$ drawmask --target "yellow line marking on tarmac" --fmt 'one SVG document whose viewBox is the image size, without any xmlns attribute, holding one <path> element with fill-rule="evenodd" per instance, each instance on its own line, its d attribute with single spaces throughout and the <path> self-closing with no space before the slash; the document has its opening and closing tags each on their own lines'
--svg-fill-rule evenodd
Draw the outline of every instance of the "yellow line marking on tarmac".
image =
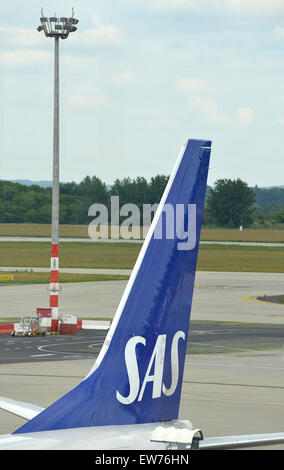
<svg viewBox="0 0 284 470">
<path fill-rule="evenodd" d="M 249 302 L 258 303 L 262 303 L 272 305 L 282 305 L 282 304 L 271 302 L 266 301 L 262 300 L 258 300 L 256 296 L 245 296 L 241 299 Z"/>
<path fill-rule="evenodd" d="M 251 324 L 255 325 L 255 323 L 251 322 L 237 322 L 233 321 L 231 322 L 219 322 L 223 325 L 225 325 L 229 326 L 233 324 L 234 325 L 253 325 Z"/>
</svg>

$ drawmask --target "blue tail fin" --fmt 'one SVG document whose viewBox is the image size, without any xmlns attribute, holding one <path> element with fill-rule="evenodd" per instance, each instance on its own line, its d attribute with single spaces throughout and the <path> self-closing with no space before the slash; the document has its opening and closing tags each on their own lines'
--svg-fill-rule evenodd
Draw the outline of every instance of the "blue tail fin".
<svg viewBox="0 0 284 470">
<path fill-rule="evenodd" d="M 174 419 L 178 417 L 183 372 L 195 275 L 211 145 L 211 141 L 189 140 L 181 152 L 144 243 L 99 356 L 89 374 L 79 385 L 34 418 L 15 431 L 17 433 L 91 426 L 95 426 L 146 423 Z"/>
</svg>

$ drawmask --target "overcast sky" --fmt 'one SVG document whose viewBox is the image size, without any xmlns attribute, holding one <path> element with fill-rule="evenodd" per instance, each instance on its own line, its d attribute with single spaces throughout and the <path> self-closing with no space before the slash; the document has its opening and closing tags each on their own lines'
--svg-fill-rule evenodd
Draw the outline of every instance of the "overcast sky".
<svg viewBox="0 0 284 470">
<path fill-rule="evenodd" d="M 67 40 L 60 40 L 60 181 L 79 181 L 87 175 L 96 175 L 109 185 L 117 178 L 143 176 L 148 179 L 157 174 L 167 174 L 171 172 L 181 147 L 188 138 L 212 139 L 211 163 L 208 182 L 212 185 L 218 178 L 241 178 L 251 186 L 284 185 L 283 135 L 284 131 L 284 0 L 79 0 L 73 3 L 62 0 L 48 0 L 45 7 L 43 0 L 11 0 L 1 4 L 0 37 L 1 56 L 0 63 L 0 121 L 1 179 L 19 179 L 50 180 L 52 175 L 53 63 L 53 41 L 37 31 L 42 5 L 46 16 L 70 16 L 72 5 L 79 20 L 78 31 L 71 34 Z"/>
</svg>

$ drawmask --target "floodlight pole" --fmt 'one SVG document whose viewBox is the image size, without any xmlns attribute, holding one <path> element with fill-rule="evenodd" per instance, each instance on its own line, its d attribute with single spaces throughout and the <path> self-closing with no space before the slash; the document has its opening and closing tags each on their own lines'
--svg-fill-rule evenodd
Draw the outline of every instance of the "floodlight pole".
<svg viewBox="0 0 284 470">
<path fill-rule="evenodd" d="M 59 201 L 59 37 L 55 35 L 54 42 L 54 120 L 53 127 L 54 125 L 53 134 L 53 174 L 52 197 L 52 218 L 51 241 L 51 261 L 50 272 L 49 305 L 52 310 L 52 320 L 53 322 L 52 329 L 57 330 L 58 324 L 57 325 L 59 315 L 58 308 L 59 280 Z"/>
<path fill-rule="evenodd" d="M 59 37 L 54 38 L 55 43 L 54 54 L 54 122 L 53 145 L 53 179 L 52 202 L 52 244 L 59 244 Z"/>
<path fill-rule="evenodd" d="M 73 32 L 77 30 L 76 25 L 79 20 L 74 17 L 74 10 L 72 7 L 72 14 L 70 18 L 63 17 L 59 18 L 55 16 L 49 18 L 44 16 L 42 8 L 41 12 L 40 25 L 37 29 L 39 32 L 43 30 L 46 37 L 54 38 L 54 102 L 53 157 L 53 174 L 52 197 L 52 217 L 51 240 L 51 259 L 50 268 L 49 305 L 51 310 L 52 322 L 52 331 L 57 330 L 59 313 L 58 310 L 58 295 L 60 291 L 58 274 L 59 270 L 59 38 L 65 39 Z"/>
</svg>

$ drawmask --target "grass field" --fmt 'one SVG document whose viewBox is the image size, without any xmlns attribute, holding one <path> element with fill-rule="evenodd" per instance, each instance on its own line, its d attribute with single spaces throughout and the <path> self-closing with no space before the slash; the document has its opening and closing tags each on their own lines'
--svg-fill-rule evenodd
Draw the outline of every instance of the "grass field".
<svg viewBox="0 0 284 470">
<path fill-rule="evenodd" d="M 211 245 L 200 245 L 197 270 L 206 271 L 224 271 L 247 272 L 273 272 L 284 273 L 284 249 L 275 247 L 233 246 Z"/>
<path fill-rule="evenodd" d="M 284 242 L 284 230 L 267 230 L 245 229 L 241 232 L 237 229 L 211 229 L 203 228 L 201 234 L 201 240 L 208 241 L 245 241 L 268 242 Z M 46 237 L 50 237 L 51 229 L 51 224 L 0 224 L 0 236 L 21 236 Z M 60 237 L 75 237 L 88 238 L 88 226 L 76 225 L 60 225 Z"/>
<path fill-rule="evenodd" d="M 245 229 L 242 232 L 237 229 L 211 229 L 203 228 L 201 234 L 201 240 L 206 241 L 238 241 L 261 242 L 270 242 L 279 243 L 284 242 L 284 230 L 267 230 Z"/>
<path fill-rule="evenodd" d="M 0 224 L 0 236 L 14 236 L 41 237 L 50 237 L 51 231 L 51 224 Z M 60 237 L 84 237 L 88 238 L 88 226 L 78 225 L 60 225 Z"/>
<path fill-rule="evenodd" d="M 284 252 L 283 248 L 274 247 L 206 245 L 200 245 L 197 270 L 204 271 L 229 271 L 252 272 L 284 272 Z M 104 243 L 60 243 L 60 268 L 99 268 L 132 269 L 141 248 L 141 243 L 108 244 Z M 0 247 L 0 265 L 14 267 L 49 267 L 50 261 L 50 243 L 34 242 L 1 242 Z"/>
<path fill-rule="evenodd" d="M 82 282 L 106 281 L 121 280 L 127 280 L 130 276 L 120 275 L 91 274 L 82 274 L 60 273 L 59 271 L 59 283 Z M 50 273 L 34 272 L 5 272 L 5 274 L 13 274 L 13 280 L 8 280 L 6 281 L 0 280 L 0 284 L 50 284 Z"/>
</svg>

